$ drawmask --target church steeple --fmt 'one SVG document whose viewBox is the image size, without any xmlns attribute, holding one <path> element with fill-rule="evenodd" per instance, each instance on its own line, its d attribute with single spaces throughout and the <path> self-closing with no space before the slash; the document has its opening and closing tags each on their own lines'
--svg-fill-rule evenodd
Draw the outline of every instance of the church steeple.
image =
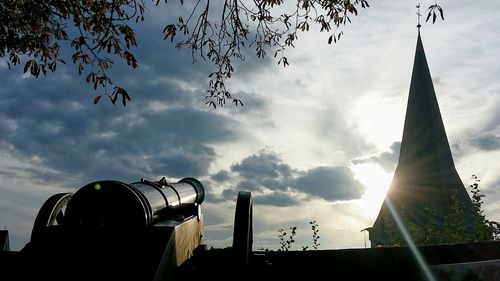
<svg viewBox="0 0 500 281">
<path fill-rule="evenodd" d="M 388 199 L 404 219 L 415 225 L 433 223 L 442 224 L 451 207 L 452 197 L 456 196 L 464 210 L 465 219 L 467 224 L 472 224 L 472 202 L 456 170 L 442 119 L 420 34 L 420 27 L 418 26 L 418 32 L 417 41 L 403 133 L 398 164 L 390 187 L 378 216 L 370 232 L 370 239 L 373 245 L 389 243 L 386 224 L 394 220 L 388 209 L 387 203 Z M 435 214 L 431 219 L 429 216 L 429 209 Z"/>
<path fill-rule="evenodd" d="M 453 160 L 441 115 L 423 46 L 419 31 L 418 36 L 408 100 L 399 161 L 398 168 L 408 167 L 409 166 L 414 167 L 418 162 L 423 170 L 438 171 L 455 169 Z"/>
</svg>

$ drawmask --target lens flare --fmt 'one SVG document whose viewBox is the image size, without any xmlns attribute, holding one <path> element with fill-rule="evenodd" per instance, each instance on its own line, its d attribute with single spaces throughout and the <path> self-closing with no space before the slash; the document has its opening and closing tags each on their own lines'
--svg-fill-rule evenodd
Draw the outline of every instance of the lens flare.
<svg viewBox="0 0 500 281">
<path fill-rule="evenodd" d="M 390 212 L 394 219 L 402 235 L 410 249 L 418 264 L 421 268 L 424 274 L 428 281 L 436 281 L 436 280 L 429 268 L 423 257 L 416 246 L 407 230 L 397 212 L 390 199 L 388 197 L 384 200 L 386 202 Z"/>
<path fill-rule="evenodd" d="M 98 183 L 97 182 L 94 186 L 94 188 L 97 192 L 98 191 L 103 187 Z"/>
</svg>

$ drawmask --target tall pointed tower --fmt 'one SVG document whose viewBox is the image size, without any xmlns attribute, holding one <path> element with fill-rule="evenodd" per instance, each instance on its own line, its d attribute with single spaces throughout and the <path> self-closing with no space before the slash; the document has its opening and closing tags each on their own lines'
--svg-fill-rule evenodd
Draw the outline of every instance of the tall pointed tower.
<svg viewBox="0 0 500 281">
<path fill-rule="evenodd" d="M 388 231 L 389 224 L 395 225 L 394 219 L 389 209 L 388 204 L 392 203 L 393 209 L 403 219 L 403 223 L 411 222 L 415 225 L 423 225 L 431 223 L 442 225 L 447 214 L 449 214 L 452 207 L 452 197 L 456 196 L 462 206 L 466 225 L 472 225 L 472 202 L 455 168 L 433 85 L 422 42 L 419 27 L 412 75 L 411 80 L 399 160 L 393 179 L 379 214 L 369 233 L 372 246 L 391 244 Z M 435 215 L 430 216 L 430 209 Z"/>
</svg>

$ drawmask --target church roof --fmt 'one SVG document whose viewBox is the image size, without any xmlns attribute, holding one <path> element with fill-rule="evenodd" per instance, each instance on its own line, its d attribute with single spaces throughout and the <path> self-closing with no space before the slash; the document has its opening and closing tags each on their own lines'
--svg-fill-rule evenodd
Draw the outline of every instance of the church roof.
<svg viewBox="0 0 500 281">
<path fill-rule="evenodd" d="M 417 43 L 408 100 L 399 161 L 398 166 L 413 166 L 415 162 L 426 161 L 430 165 L 439 170 L 454 168 L 454 164 L 447 137 L 442 119 L 431 76 L 427 62 L 420 34 L 418 31 Z"/>
<path fill-rule="evenodd" d="M 396 208 L 396 210 L 408 220 L 416 224 L 424 224 L 429 222 L 429 208 L 435 215 L 434 220 L 440 223 L 449 212 L 452 196 L 456 196 L 466 211 L 466 216 L 471 219 L 472 202 L 456 170 L 445 130 L 423 46 L 419 29 L 408 99 L 403 133 L 398 164 L 391 184 L 379 214 L 370 232 L 370 241 L 384 241 L 384 236 L 383 226 L 386 220 L 392 220 L 386 201 L 390 200 Z"/>
</svg>

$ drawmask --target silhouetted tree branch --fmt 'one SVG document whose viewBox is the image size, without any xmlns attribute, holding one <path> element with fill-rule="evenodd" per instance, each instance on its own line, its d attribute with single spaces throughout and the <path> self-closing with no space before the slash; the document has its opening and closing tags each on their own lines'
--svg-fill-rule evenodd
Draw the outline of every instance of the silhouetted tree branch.
<svg viewBox="0 0 500 281">
<path fill-rule="evenodd" d="M 116 59 L 123 60 L 133 68 L 138 68 L 138 62 L 130 50 L 137 45 L 135 33 L 130 23 L 143 21 L 146 13 L 146 3 L 142 0 L 111 0 L 107 1 L 91 0 L 12 0 L 0 2 L 0 57 L 6 61 L 9 67 L 24 63 L 24 72 L 37 77 L 48 72 L 55 72 L 58 63 L 66 63 L 60 56 L 60 42 L 68 42 L 74 51 L 70 60 L 77 65 L 79 74 L 99 92 L 93 103 L 98 103 L 102 96 L 107 96 L 114 105 L 119 98 L 125 106 L 130 99 L 128 92 L 113 81 L 107 74 Z M 299 33 L 307 31 L 315 24 L 319 32 L 329 32 L 328 44 L 336 43 L 343 33 L 342 27 L 351 22 L 351 16 L 358 16 L 358 9 L 370 7 L 367 0 L 300 0 L 286 2 L 282 0 L 227 0 L 221 1 L 195 0 L 187 16 L 177 15 L 181 10 L 173 10 L 172 14 L 176 15 L 177 22 L 166 25 L 163 31 L 165 38 L 173 42 L 174 38 L 181 37 L 176 43 L 177 48 L 190 48 L 194 60 L 199 58 L 211 61 L 216 69 L 208 75 L 210 79 L 206 97 L 206 104 L 213 107 L 222 106 L 229 100 L 236 105 L 243 105 L 242 101 L 232 96 L 226 85 L 226 81 L 231 78 L 235 70 L 233 60 L 245 60 L 241 50 L 247 47 L 254 48 L 256 56 L 261 58 L 272 52 L 279 65 L 286 66 L 290 63 L 284 52 L 289 47 L 293 47 Z M 436 10 L 444 20 L 442 8 L 434 2 L 429 8 L 428 20 L 433 14 L 433 23 L 436 19 Z M 167 1 L 152 0 L 156 6 L 162 4 L 169 5 Z M 180 4 L 184 5 L 185 0 L 179 0 Z"/>
</svg>

